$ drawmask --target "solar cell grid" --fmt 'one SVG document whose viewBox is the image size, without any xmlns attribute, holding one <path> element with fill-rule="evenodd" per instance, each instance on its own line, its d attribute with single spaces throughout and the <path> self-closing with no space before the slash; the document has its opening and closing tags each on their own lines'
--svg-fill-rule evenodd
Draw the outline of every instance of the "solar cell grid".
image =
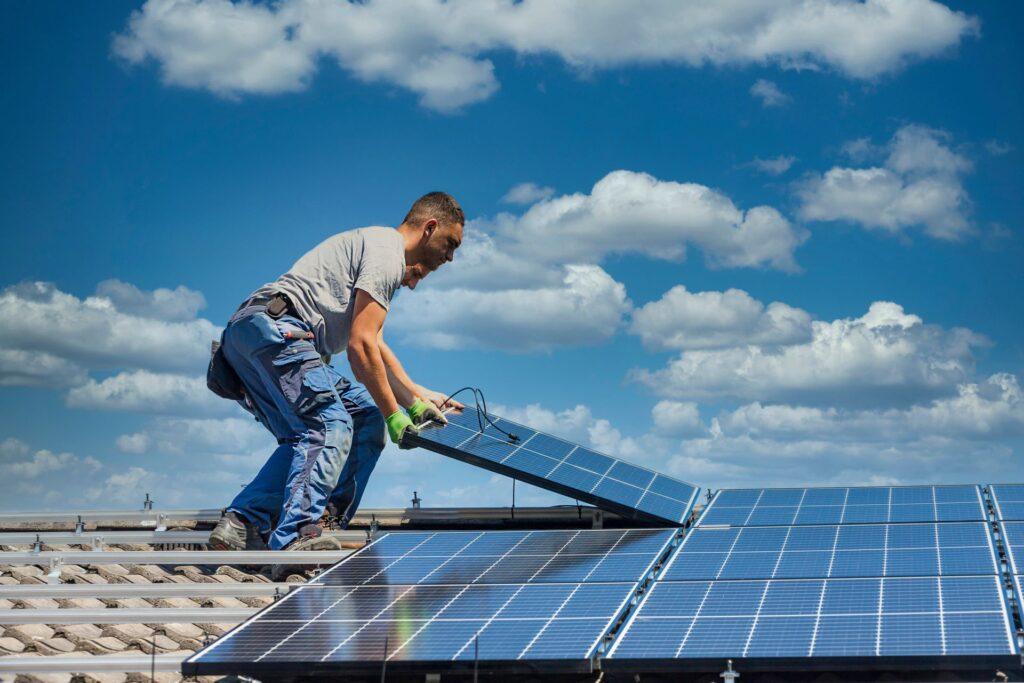
<svg viewBox="0 0 1024 683">
<path fill-rule="evenodd" d="M 742 526 L 893 523 L 898 522 L 977 521 L 987 519 L 980 488 L 974 485 L 951 485 L 947 486 L 867 487 L 809 489 L 748 489 L 719 491 L 696 524 Z M 1024 502 L 1020 511 L 1024 514 Z"/>
<path fill-rule="evenodd" d="M 479 658 L 504 662 L 550 660 L 569 670 L 585 670 L 601 639 L 635 594 L 637 581 L 648 574 L 672 541 L 674 530 L 632 530 L 496 532 L 414 532 L 388 535 L 334 566 L 308 585 L 295 591 L 187 661 L 186 673 L 299 671 L 304 673 L 367 670 L 386 660 L 398 666 L 473 659 L 479 646 Z"/>
<path fill-rule="evenodd" d="M 674 524 L 684 523 L 696 498 L 697 487 L 638 466 L 618 460 L 564 440 L 492 415 L 495 426 L 486 421 L 475 408 L 467 408 L 462 413 L 448 413 L 449 425 L 424 430 L 408 439 L 410 444 L 478 465 L 625 515 Z M 518 437 L 511 441 L 504 432 L 508 432 Z"/>
<path fill-rule="evenodd" d="M 1018 484 L 1000 484 L 987 486 L 993 502 L 996 518 L 1002 520 L 1024 520 L 1024 485 Z"/>
<path fill-rule="evenodd" d="M 1024 573 L 1024 522 L 1013 521 L 999 522 L 999 527 L 1008 559 L 1011 573 L 1018 575 Z"/>
<path fill-rule="evenodd" d="M 996 573 L 998 565 L 994 547 L 984 522 L 951 522 L 872 525 L 840 525 L 813 527 L 727 527 L 697 526 L 690 531 L 661 574 L 662 580 L 855 577 L 969 575 Z"/>
<path fill-rule="evenodd" d="M 610 669 L 634 659 L 661 659 L 773 657 L 831 657 L 922 656 L 962 654 L 1012 655 L 1016 650 L 998 576 L 729 581 L 657 581 L 628 621 L 604 661 Z"/>
</svg>

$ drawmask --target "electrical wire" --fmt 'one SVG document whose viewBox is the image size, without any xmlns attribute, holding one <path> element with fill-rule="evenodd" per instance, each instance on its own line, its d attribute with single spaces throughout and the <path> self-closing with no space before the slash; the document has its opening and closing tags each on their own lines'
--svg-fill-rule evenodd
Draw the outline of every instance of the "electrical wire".
<svg viewBox="0 0 1024 683">
<path fill-rule="evenodd" d="M 497 425 L 488 413 L 487 404 L 482 390 L 476 387 L 466 386 L 448 395 L 445 399 L 444 403 L 446 403 L 459 394 L 466 391 L 470 391 L 473 393 L 476 410 L 479 429 L 482 434 L 485 429 L 484 420 L 496 430 L 506 436 L 511 443 L 519 442 L 518 436 L 503 429 Z"/>
</svg>

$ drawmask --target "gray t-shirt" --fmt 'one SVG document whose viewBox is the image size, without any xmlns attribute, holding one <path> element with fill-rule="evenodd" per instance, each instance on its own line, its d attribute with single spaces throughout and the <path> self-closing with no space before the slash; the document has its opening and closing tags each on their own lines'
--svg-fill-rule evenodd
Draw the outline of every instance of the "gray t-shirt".
<svg viewBox="0 0 1024 683">
<path fill-rule="evenodd" d="M 334 355 L 347 348 L 355 307 L 355 289 L 362 289 L 387 310 L 401 284 L 405 269 L 404 240 L 396 229 L 385 227 L 365 227 L 336 234 L 322 242 L 304 255 L 282 276 L 257 290 L 253 295 L 269 295 L 280 292 L 288 296 L 300 318 L 312 326 L 317 350 L 322 354 Z"/>
</svg>

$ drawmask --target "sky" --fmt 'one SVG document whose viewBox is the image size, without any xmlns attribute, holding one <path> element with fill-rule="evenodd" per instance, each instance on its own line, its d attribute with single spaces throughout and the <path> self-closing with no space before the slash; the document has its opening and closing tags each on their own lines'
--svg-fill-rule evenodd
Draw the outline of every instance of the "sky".
<svg viewBox="0 0 1024 683">
<path fill-rule="evenodd" d="M 801 2 L 478 2 L 149 0 L 144 3 L 23 3 L 8 8 L 16 27 L 2 44 L 0 207 L 0 509 L 124 508 L 140 505 L 146 492 L 163 507 L 223 507 L 255 473 L 276 444 L 244 411 L 206 391 L 203 379 L 210 342 L 246 294 L 283 273 L 303 253 L 336 232 L 368 225 L 396 225 L 418 195 L 438 189 L 452 193 L 467 211 L 466 239 L 454 262 L 396 299 L 384 334 L 416 381 L 444 393 L 469 384 L 483 389 L 492 411 L 704 487 L 1023 481 L 1024 477 L 1024 196 L 1024 50 L 1016 34 L 1024 10 L 1015 3 L 938 2 L 934 0 L 808 0 Z M 426 506 L 510 505 L 512 480 L 422 451 L 387 447 L 370 482 L 363 506 L 403 506 L 416 490 Z M 520 484 L 516 504 L 572 504 L 569 500 Z"/>
</svg>

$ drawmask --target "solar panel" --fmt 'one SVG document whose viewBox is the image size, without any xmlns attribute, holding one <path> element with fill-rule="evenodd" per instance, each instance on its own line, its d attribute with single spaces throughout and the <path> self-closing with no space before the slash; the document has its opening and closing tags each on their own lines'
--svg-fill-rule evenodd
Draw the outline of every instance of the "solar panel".
<svg viewBox="0 0 1024 683">
<path fill-rule="evenodd" d="M 471 667 L 478 661 L 487 669 L 588 672 L 601 641 L 634 597 L 639 583 L 671 544 L 675 530 L 642 530 L 415 532 L 389 534 L 327 570 L 315 580 L 294 591 L 186 661 L 182 671 L 187 675 L 334 675 L 389 670 L 430 670 Z"/>
<path fill-rule="evenodd" d="M 602 666 L 609 670 L 637 668 L 635 660 L 675 660 L 717 658 L 796 658 L 1012 655 L 1017 652 L 999 578 L 995 576 L 865 578 L 851 579 L 656 582 L 605 657 Z"/>
<path fill-rule="evenodd" d="M 998 485 L 989 485 L 988 489 L 992 500 L 997 519 L 1006 520 L 1024 520 L 1024 485 L 1018 484 L 1000 484 Z"/>
<path fill-rule="evenodd" d="M 999 527 L 1009 564 L 1010 572 L 1016 575 L 1024 574 L 1024 521 L 1008 521 L 999 523 Z"/>
<path fill-rule="evenodd" d="M 932 576 L 995 574 L 998 570 L 997 554 L 984 522 L 954 522 L 950 523 L 765 527 L 718 527 L 698 526 L 691 530 L 660 575 L 663 580 L 861 577 Z"/>
<path fill-rule="evenodd" d="M 626 516 L 677 525 L 684 523 L 696 498 L 698 487 L 614 458 L 502 418 L 491 416 L 493 426 L 474 408 L 468 407 L 461 413 L 447 413 L 449 423 L 442 427 L 427 429 L 406 439 L 407 443 L 485 468 Z M 515 435 L 511 440 L 505 432 Z"/>
<path fill-rule="evenodd" d="M 980 487 L 973 485 L 948 485 L 942 486 L 867 487 L 769 489 L 726 489 L 717 493 L 697 523 L 703 525 L 760 526 L 915 522 L 980 521 L 987 519 Z"/>
</svg>

